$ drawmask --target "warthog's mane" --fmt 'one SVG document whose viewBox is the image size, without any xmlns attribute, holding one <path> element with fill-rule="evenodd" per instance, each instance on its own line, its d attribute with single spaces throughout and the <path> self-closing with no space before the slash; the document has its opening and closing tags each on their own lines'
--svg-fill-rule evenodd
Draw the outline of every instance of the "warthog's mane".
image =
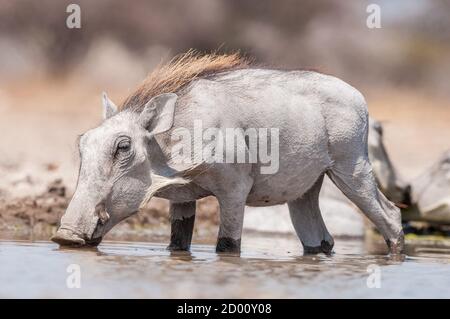
<svg viewBox="0 0 450 319">
<path fill-rule="evenodd" d="M 207 54 L 200 54 L 193 50 L 189 51 L 175 57 L 166 64 L 162 64 L 157 67 L 147 76 L 139 87 L 125 99 L 120 108 L 122 110 L 131 110 L 135 112 L 141 112 L 148 101 L 155 96 L 165 93 L 176 93 L 182 96 L 184 88 L 197 79 L 206 78 L 211 79 L 226 72 L 257 67 L 252 61 L 238 53 L 226 54 L 219 54 L 215 53 Z M 151 171 L 152 182 L 141 204 L 142 207 L 149 202 L 152 197 L 165 188 L 175 186 L 183 186 L 189 184 L 195 177 L 201 169 L 203 163 L 199 163 L 187 168 L 183 171 L 169 176 L 160 176 Z"/>
<path fill-rule="evenodd" d="M 200 54 L 194 50 L 190 50 L 185 53 L 178 55 L 166 64 L 161 64 L 154 69 L 145 79 L 139 87 L 125 99 L 121 106 L 121 109 L 131 109 L 137 111 L 141 111 L 147 102 L 153 97 L 165 93 L 177 93 L 193 81 L 197 79 L 211 77 L 220 73 L 234 70 L 248 68 L 251 64 L 249 59 L 244 57 L 238 53 L 226 54 L 219 54 L 215 53 L 207 54 Z"/>
<path fill-rule="evenodd" d="M 207 54 L 200 54 L 193 50 L 189 51 L 175 57 L 167 63 L 158 66 L 147 76 L 139 87 L 125 99 L 120 108 L 122 110 L 131 110 L 136 112 L 140 112 L 151 98 L 164 93 L 178 93 L 189 84 L 198 79 L 203 78 L 210 78 L 221 73 L 250 67 L 250 60 L 242 56 L 238 53 L 226 54 L 219 54 L 215 53 Z M 160 176 L 151 171 L 152 182 L 143 201 L 142 200 L 141 206 L 145 205 L 157 192 L 171 186 L 180 186 L 188 184 L 193 178 L 190 173 L 195 171 L 196 165 L 180 173 L 182 175 L 177 177 L 178 173 L 172 176 Z"/>
</svg>

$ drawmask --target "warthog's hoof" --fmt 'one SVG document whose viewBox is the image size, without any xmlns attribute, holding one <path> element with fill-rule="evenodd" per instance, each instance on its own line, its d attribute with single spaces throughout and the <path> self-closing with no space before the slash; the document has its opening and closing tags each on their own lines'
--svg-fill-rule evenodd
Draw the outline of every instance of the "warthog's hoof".
<svg viewBox="0 0 450 319">
<path fill-rule="evenodd" d="M 313 247 L 309 246 L 303 244 L 304 253 L 305 255 L 312 254 L 324 253 L 328 255 L 332 254 L 334 244 L 333 240 L 332 242 L 325 241 L 327 240 L 322 240 L 320 246 Z"/>
<path fill-rule="evenodd" d="M 236 240 L 231 238 L 225 237 L 221 238 L 219 238 L 217 242 L 216 251 L 218 253 L 228 253 L 239 254 L 240 252 L 241 240 Z"/>
<path fill-rule="evenodd" d="M 170 251 L 188 251 L 190 250 L 190 246 L 183 246 L 174 244 L 170 244 L 166 249 Z"/>
</svg>

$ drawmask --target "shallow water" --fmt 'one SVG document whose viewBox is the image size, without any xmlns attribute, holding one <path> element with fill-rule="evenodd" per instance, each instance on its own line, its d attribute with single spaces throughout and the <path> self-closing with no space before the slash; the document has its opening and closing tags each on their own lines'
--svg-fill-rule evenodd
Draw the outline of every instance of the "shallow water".
<svg viewBox="0 0 450 319">
<path fill-rule="evenodd" d="M 96 249 L 62 249 L 50 242 L 10 241 L 0 241 L 0 297 L 42 298 L 57 297 L 67 298 L 90 297 L 163 298 L 315 298 L 395 298 L 399 297 L 414 298 L 419 297 L 450 298 L 450 250 L 446 248 L 408 247 L 409 255 L 403 259 L 391 258 L 383 254 L 384 247 L 357 240 L 336 240 L 335 255 L 302 256 L 298 241 L 293 237 L 258 236 L 253 234 L 244 237 L 241 257 L 216 255 L 213 245 L 193 245 L 191 253 L 171 253 L 165 250 L 166 244 L 133 242 L 104 242 Z M 80 288 L 68 288 L 66 281 L 74 278 L 67 270 L 72 263 L 80 266 Z M 380 288 L 369 288 L 367 283 L 370 274 L 367 269 L 376 269 L 368 283 L 380 283 Z"/>
</svg>

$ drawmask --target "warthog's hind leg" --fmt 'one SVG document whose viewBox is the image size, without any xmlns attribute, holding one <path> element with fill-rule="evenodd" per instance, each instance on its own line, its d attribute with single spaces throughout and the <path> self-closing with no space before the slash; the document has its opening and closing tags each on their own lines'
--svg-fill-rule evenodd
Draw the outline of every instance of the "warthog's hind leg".
<svg viewBox="0 0 450 319">
<path fill-rule="evenodd" d="M 334 241 L 328 231 L 322 218 L 319 206 L 319 195 L 324 176 L 322 175 L 315 183 L 312 188 L 305 193 L 302 197 L 288 203 L 291 218 L 296 232 L 303 246 L 304 254 L 311 254 L 322 253 L 330 254 L 334 245 Z"/>
<path fill-rule="evenodd" d="M 190 249 L 195 219 L 196 201 L 184 203 L 170 203 L 171 237 L 170 244 L 167 248 L 172 251 L 186 251 Z"/>
<path fill-rule="evenodd" d="M 402 253 L 404 242 L 401 220 L 400 210 L 384 196 L 377 187 L 368 158 L 364 158 L 357 161 L 336 162 L 335 166 L 327 173 L 336 186 L 373 222 L 385 239 L 389 247 L 391 253 L 396 254 Z M 357 163 L 349 166 L 348 163 Z"/>
</svg>

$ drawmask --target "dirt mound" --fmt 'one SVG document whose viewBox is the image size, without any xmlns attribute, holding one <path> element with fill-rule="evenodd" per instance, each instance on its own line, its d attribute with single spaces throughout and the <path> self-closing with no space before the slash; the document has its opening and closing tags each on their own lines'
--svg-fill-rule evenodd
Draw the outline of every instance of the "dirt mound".
<svg viewBox="0 0 450 319">
<path fill-rule="evenodd" d="M 18 231 L 21 232 L 38 228 L 43 229 L 57 226 L 60 218 L 64 212 L 68 204 L 69 200 L 66 196 L 66 188 L 62 183 L 62 181 L 58 179 L 48 185 L 47 190 L 42 194 L 35 196 L 27 196 L 20 198 L 4 198 L 0 199 L 0 230 Z"/>
<path fill-rule="evenodd" d="M 70 197 L 67 193 L 67 188 L 63 183 L 61 179 L 57 179 L 48 184 L 46 191 L 36 196 L 14 197 L 15 198 L 7 197 L 0 198 L 0 232 L 6 232 L 21 236 L 32 235 L 36 238 L 47 239 L 55 232 L 59 224 L 61 217 L 64 213 L 70 201 Z M 140 230 L 147 228 L 152 229 L 159 228 L 162 232 L 167 232 L 169 224 L 168 215 L 168 202 L 161 199 L 154 199 L 148 206 L 135 215 L 125 220 L 120 226 L 117 231 L 113 230 L 113 237 L 120 238 L 122 234 Z M 218 224 L 218 205 L 216 200 L 212 198 L 207 198 L 197 202 L 197 228 L 215 229 Z"/>
</svg>

